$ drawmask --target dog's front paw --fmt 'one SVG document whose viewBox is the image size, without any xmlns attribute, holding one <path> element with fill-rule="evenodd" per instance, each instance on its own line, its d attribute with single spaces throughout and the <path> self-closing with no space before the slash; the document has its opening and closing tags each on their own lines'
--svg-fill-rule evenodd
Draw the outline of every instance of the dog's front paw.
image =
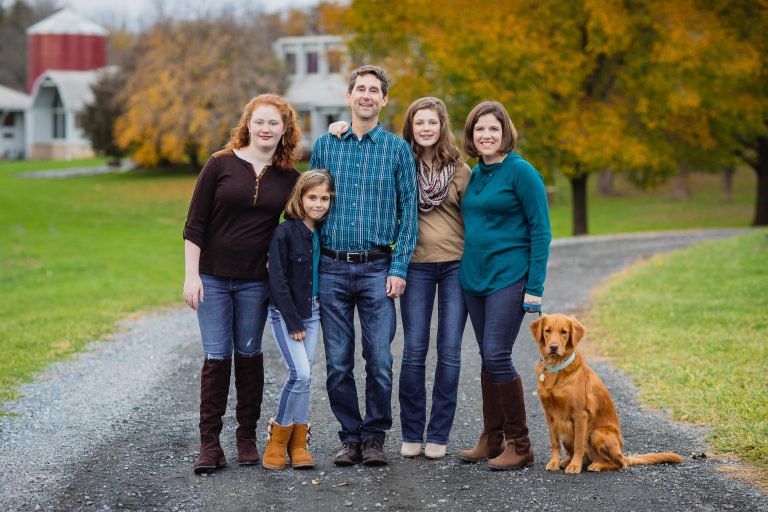
<svg viewBox="0 0 768 512">
<path fill-rule="evenodd" d="M 557 458 L 553 457 L 546 466 L 546 470 L 551 471 L 557 471 L 561 469 L 560 462 L 559 458 Z"/>
<path fill-rule="evenodd" d="M 561 461 L 560 464 L 560 469 L 564 469 L 569 465 L 571 461 L 571 457 L 567 457 L 567 458 Z"/>
<path fill-rule="evenodd" d="M 582 470 L 582 465 L 571 462 L 567 467 L 566 466 L 565 472 L 569 474 L 577 474 L 581 472 Z"/>
</svg>

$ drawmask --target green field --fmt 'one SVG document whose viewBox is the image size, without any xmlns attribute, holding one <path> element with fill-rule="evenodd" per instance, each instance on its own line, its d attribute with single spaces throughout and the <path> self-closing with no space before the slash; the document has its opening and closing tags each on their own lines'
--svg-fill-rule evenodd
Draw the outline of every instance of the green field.
<svg viewBox="0 0 768 512">
<path fill-rule="evenodd" d="M 101 164 L 103 160 L 81 162 L 0 162 L 0 301 L 4 305 L 0 310 L 0 403 L 15 397 L 15 388 L 45 366 L 81 349 L 89 340 L 98 339 L 114 329 L 117 321 L 132 313 L 168 304 L 180 305 L 183 274 L 183 248 L 181 233 L 195 177 L 190 171 L 154 170 L 60 180 L 30 180 L 17 178 L 18 173 L 31 170 Z M 751 220 L 755 178 L 744 170 L 736 175 L 733 200 L 727 204 L 719 199 L 719 176 L 694 176 L 694 197 L 690 201 L 675 199 L 664 188 L 654 194 L 636 192 L 626 185 L 619 185 L 624 197 L 590 197 L 590 232 L 601 233 L 722 226 L 747 226 Z M 555 236 L 567 236 L 571 230 L 567 183 L 562 183 L 551 209 Z"/>
<path fill-rule="evenodd" d="M 687 422 L 711 425 L 713 446 L 720 452 L 732 453 L 768 471 L 768 380 L 765 376 L 768 357 L 768 231 L 764 229 L 734 238 L 706 243 L 667 255 L 654 258 L 612 278 L 594 298 L 592 314 L 596 322 L 590 339 L 623 370 L 632 377 L 641 390 L 641 399 L 653 407 L 672 411 L 674 417 Z"/>
</svg>

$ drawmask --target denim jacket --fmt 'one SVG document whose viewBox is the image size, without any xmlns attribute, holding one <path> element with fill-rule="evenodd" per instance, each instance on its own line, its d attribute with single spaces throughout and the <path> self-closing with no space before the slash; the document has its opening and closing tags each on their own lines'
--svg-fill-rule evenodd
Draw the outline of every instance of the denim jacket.
<svg viewBox="0 0 768 512">
<path fill-rule="evenodd" d="M 269 294 L 271 304 L 281 313 L 290 334 L 306 330 L 302 318 L 310 318 L 312 313 L 313 259 L 312 241 L 313 233 L 300 219 L 290 219 L 280 224 L 275 231 L 270 246 L 268 256 Z"/>
</svg>

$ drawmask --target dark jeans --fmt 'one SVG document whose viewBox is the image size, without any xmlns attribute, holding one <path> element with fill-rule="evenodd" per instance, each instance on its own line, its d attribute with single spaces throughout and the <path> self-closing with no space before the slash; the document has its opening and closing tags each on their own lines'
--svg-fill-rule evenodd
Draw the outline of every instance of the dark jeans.
<svg viewBox="0 0 768 512">
<path fill-rule="evenodd" d="M 389 268 L 389 259 L 385 258 L 365 263 L 349 263 L 326 256 L 321 256 L 319 268 L 319 290 L 321 317 L 327 369 L 327 390 L 332 411 L 341 425 L 339 435 L 342 443 L 359 442 L 375 437 L 384 443 L 386 429 L 391 428 L 392 357 L 390 346 L 395 334 L 396 320 L 394 301 L 386 296 L 386 281 Z M 365 397 L 365 418 L 361 416 L 353 370 L 355 349 L 354 308 L 358 310 L 362 333 L 361 342 L 366 374 Z"/>
<path fill-rule="evenodd" d="M 462 338 L 467 316 L 467 311 L 458 278 L 459 261 L 432 263 L 413 263 L 409 265 L 406 291 L 400 299 L 400 306 L 404 336 L 404 346 L 399 383 L 399 395 L 403 442 L 422 443 L 424 434 L 426 415 L 425 369 L 430 340 L 430 330 L 435 296 L 438 296 L 438 322 L 436 342 L 437 358 L 432 394 L 431 414 L 427 431 L 427 442 L 446 445 L 455 415 L 460 372 Z"/>
<path fill-rule="evenodd" d="M 234 350 L 238 355 L 255 356 L 262 353 L 262 336 L 267 317 L 268 295 L 267 281 L 225 278 L 201 274 L 205 299 L 198 306 L 197 314 L 205 356 L 209 359 L 230 359 Z"/>
<path fill-rule="evenodd" d="M 524 294 L 525 277 L 514 284 L 487 296 L 480 296 L 465 294 L 465 301 L 478 343 L 482 364 L 482 371 L 488 373 L 494 383 L 506 382 L 515 378 L 519 375 L 514 367 L 511 356 L 512 348 L 520 329 L 525 313 L 522 307 Z"/>
</svg>

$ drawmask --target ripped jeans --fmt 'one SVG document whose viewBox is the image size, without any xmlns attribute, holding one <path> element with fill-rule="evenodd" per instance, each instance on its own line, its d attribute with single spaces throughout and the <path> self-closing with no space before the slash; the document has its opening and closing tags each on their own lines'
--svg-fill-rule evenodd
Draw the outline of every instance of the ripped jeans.
<svg viewBox="0 0 768 512">
<path fill-rule="evenodd" d="M 201 333 L 203 348 L 206 359 L 231 359 L 233 351 L 241 356 L 256 356 L 262 353 L 262 337 L 267 316 L 268 296 L 268 283 L 264 280 L 239 279 L 225 278 L 201 274 L 204 297 L 197 310 L 198 321 Z"/>
</svg>

